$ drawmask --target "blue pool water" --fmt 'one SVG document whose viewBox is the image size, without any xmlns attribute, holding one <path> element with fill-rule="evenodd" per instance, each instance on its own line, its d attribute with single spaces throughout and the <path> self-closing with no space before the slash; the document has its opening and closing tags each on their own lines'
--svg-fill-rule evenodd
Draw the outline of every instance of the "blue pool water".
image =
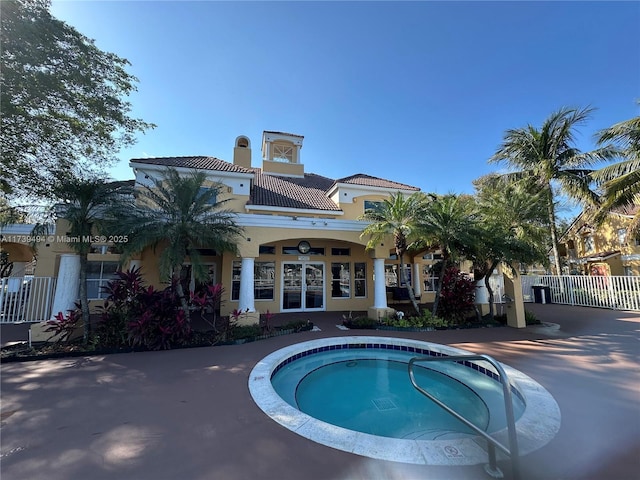
<svg viewBox="0 0 640 480">
<path fill-rule="evenodd" d="M 470 429 L 413 388 L 409 380 L 407 363 L 415 354 L 411 353 L 368 348 L 315 353 L 281 366 L 271 379 L 274 389 L 289 404 L 307 414 L 322 421 L 345 428 L 384 437 L 424 440 L 461 437 L 474 434 Z M 429 363 L 429 368 L 417 366 L 415 372 L 418 384 L 485 431 L 495 431 L 505 427 L 504 408 L 501 384 L 494 379 L 467 366 L 451 362 Z M 514 394 L 514 410 L 518 419 L 524 410 L 524 402 Z"/>
</svg>

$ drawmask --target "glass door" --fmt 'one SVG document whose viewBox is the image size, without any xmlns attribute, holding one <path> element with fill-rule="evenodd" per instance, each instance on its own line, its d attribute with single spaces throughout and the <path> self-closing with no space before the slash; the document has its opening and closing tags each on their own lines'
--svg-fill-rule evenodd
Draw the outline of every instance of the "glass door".
<svg viewBox="0 0 640 480">
<path fill-rule="evenodd" d="M 302 310 L 302 263 L 283 263 L 283 274 L 282 283 L 283 287 L 282 298 L 282 310 Z"/>
<path fill-rule="evenodd" d="M 314 310 L 324 310 L 324 264 L 320 263 L 304 263 L 305 273 L 305 293 L 304 297 L 305 301 L 303 307 L 305 311 Z"/>
<path fill-rule="evenodd" d="M 288 262 L 283 264 L 282 281 L 282 311 L 320 311 L 325 309 L 324 278 L 324 263 L 300 262 Z"/>
</svg>

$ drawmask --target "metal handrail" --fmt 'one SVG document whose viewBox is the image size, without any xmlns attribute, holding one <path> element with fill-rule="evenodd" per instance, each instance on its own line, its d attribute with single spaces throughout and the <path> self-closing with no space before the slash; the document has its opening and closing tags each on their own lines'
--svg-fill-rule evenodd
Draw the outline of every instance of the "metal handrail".
<svg viewBox="0 0 640 480">
<path fill-rule="evenodd" d="M 415 357 L 410 360 L 408 366 L 409 377 L 414 388 L 487 440 L 488 444 L 489 465 L 485 466 L 485 470 L 489 475 L 499 478 L 503 476 L 496 464 L 495 447 L 510 457 L 511 461 L 514 480 L 519 480 L 519 454 L 510 384 L 506 373 L 500 364 L 494 359 L 487 355 L 457 355 L 459 356 L 421 357 Z M 415 379 L 413 368 L 414 363 L 419 362 L 448 361 L 468 361 L 470 360 L 483 360 L 488 362 L 497 370 L 503 389 L 508 432 L 509 448 L 504 445 L 445 404 L 418 385 Z"/>
</svg>

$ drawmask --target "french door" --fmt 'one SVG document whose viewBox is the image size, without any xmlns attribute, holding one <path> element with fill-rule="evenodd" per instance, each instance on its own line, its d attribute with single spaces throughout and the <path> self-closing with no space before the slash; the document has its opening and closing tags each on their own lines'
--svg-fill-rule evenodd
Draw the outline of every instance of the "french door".
<svg viewBox="0 0 640 480">
<path fill-rule="evenodd" d="M 284 262 L 282 268 L 282 293 L 281 298 L 282 304 L 281 311 L 321 311 L 325 310 L 325 271 L 324 264 L 320 262 Z"/>
</svg>

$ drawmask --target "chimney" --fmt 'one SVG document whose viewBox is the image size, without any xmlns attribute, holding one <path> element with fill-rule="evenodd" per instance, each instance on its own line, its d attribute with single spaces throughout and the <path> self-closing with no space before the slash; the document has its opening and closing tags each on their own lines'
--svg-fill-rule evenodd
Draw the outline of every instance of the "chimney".
<svg viewBox="0 0 640 480">
<path fill-rule="evenodd" d="M 245 136 L 241 135 L 236 138 L 233 156 L 233 164 L 246 168 L 251 168 L 251 146 L 249 138 Z"/>
</svg>

